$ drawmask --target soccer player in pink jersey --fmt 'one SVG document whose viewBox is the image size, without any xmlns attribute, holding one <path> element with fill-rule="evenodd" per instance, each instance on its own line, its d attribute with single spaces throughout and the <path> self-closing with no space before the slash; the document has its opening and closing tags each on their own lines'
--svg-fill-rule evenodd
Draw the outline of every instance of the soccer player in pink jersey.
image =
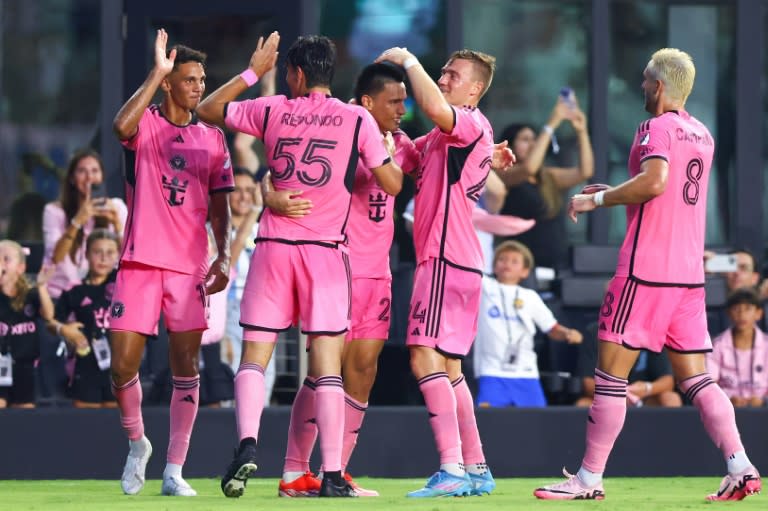
<svg viewBox="0 0 768 511">
<path fill-rule="evenodd" d="M 128 215 L 122 252 L 110 312 L 112 356 L 111 365 L 113 391 L 119 406 L 122 425 L 129 439 L 130 448 L 122 478 L 123 492 L 137 494 L 144 485 L 146 464 L 153 449 L 145 436 L 141 411 L 142 396 L 138 373 L 147 335 L 156 334 L 159 315 L 162 309 L 170 337 L 170 366 L 173 377 L 173 390 L 170 408 L 170 438 L 162 486 L 164 495 L 193 496 L 197 494 L 181 476 L 198 407 L 199 390 L 198 357 L 202 334 L 207 329 L 208 295 L 221 291 L 227 286 L 229 271 L 229 231 L 230 215 L 227 193 L 233 189 L 232 171 L 223 131 L 198 120 L 194 112 L 205 90 L 205 54 L 180 45 L 166 51 L 168 35 L 160 28 L 155 43 L 155 64 L 145 81 L 120 110 L 114 119 L 114 130 L 136 164 L 126 171 Z M 219 254 L 209 268 L 206 220 L 209 215 Z M 162 104 L 149 106 L 158 87 L 164 92 Z"/>
<path fill-rule="evenodd" d="M 253 258 L 260 262 L 250 266 L 241 305 L 240 323 L 244 328 L 243 354 L 235 381 L 236 411 L 240 446 L 220 485 L 228 498 L 242 496 L 248 478 L 255 469 L 255 447 L 264 403 L 263 372 L 271 357 L 278 331 L 285 331 L 298 319 L 309 340 L 309 375 L 314 378 L 316 418 L 324 469 L 319 495 L 326 497 L 351 497 L 357 495 L 341 474 L 345 398 L 341 374 L 341 362 L 345 335 L 349 327 L 351 282 L 346 241 L 352 187 L 359 161 L 373 174 L 384 192 L 396 195 L 402 186 L 402 170 L 391 158 L 392 138 L 388 136 L 388 149 L 373 118 L 365 109 L 331 98 L 330 84 L 334 73 L 336 52 L 332 41 L 322 36 L 299 37 L 288 50 L 286 80 L 293 99 L 280 95 L 239 102 L 233 101 L 276 63 L 279 36 L 276 32 L 259 41 L 247 69 L 209 96 L 198 109 L 199 116 L 216 124 L 253 135 L 264 141 L 274 191 L 299 195 L 313 204 L 311 214 L 302 216 L 280 215 L 267 208 L 263 214 Z"/>
<path fill-rule="evenodd" d="M 368 400 L 377 372 L 377 360 L 389 333 L 391 296 L 391 275 L 389 263 L 389 253 L 394 233 L 394 197 L 385 192 L 368 169 L 359 161 L 353 188 L 348 230 L 350 261 L 352 280 L 352 319 L 344 348 L 342 370 L 345 395 L 342 473 L 358 496 L 378 496 L 377 492 L 359 487 L 345 471 L 353 450 L 368 406 Z M 382 134 L 393 133 L 396 151 L 394 159 L 406 173 L 418 167 L 419 156 L 413 143 L 405 133 L 399 130 L 400 120 L 405 113 L 406 88 L 404 82 L 405 75 L 400 68 L 387 63 L 367 65 L 357 78 L 354 95 L 356 103 L 370 112 Z M 315 381 L 309 376 L 296 394 L 292 411 L 283 476 L 279 484 L 279 495 L 285 497 L 305 497 L 316 496 L 319 490 L 319 482 L 309 470 L 309 460 L 317 434 L 315 422 Z"/>
<path fill-rule="evenodd" d="M 586 450 L 579 473 L 571 475 L 564 470 L 567 481 L 535 489 L 534 495 L 543 499 L 604 499 L 602 478 L 608 457 L 623 426 L 626 413 L 627 379 L 641 349 L 659 352 L 666 347 L 679 388 L 698 409 L 705 428 L 726 459 L 728 472 L 716 493 L 708 496 L 707 500 L 739 500 L 762 489 L 759 474 L 746 455 L 736 426 L 733 407 L 727 396 L 708 374 L 705 365 L 705 353 L 713 350 L 706 323 L 703 261 L 707 192 L 714 142 L 707 128 L 683 109 L 694 84 L 695 68 L 690 55 L 677 49 L 665 48 L 654 53 L 644 71 L 642 85 L 646 111 L 653 116 L 640 124 L 631 148 L 628 162 L 629 180 L 615 187 L 572 196 L 568 212 L 575 222 L 577 215 L 604 206 L 627 205 L 627 233 L 621 248 L 615 276 L 610 283 L 600 311 L 598 361 L 595 371 L 595 395 L 587 423 Z"/>
<path fill-rule="evenodd" d="M 436 85 L 413 55 L 403 48 L 391 48 L 378 57 L 377 61 L 389 61 L 406 69 L 417 104 L 437 126 L 415 142 L 421 153 L 421 165 L 415 176 L 414 240 L 417 257 L 407 341 L 411 356 L 411 367 L 424 397 L 440 458 L 440 470 L 433 475 L 422 489 L 409 493 L 408 497 L 432 497 L 489 494 L 496 486 L 486 464 L 475 419 L 473 400 L 461 370 L 461 359 L 468 353 L 477 332 L 483 262 L 482 251 L 472 223 L 472 213 L 481 194 L 492 162 L 493 132 L 489 122 L 477 108 L 477 104 L 490 85 L 495 67 L 495 57 L 476 51 L 464 50 L 452 53 Z"/>
</svg>

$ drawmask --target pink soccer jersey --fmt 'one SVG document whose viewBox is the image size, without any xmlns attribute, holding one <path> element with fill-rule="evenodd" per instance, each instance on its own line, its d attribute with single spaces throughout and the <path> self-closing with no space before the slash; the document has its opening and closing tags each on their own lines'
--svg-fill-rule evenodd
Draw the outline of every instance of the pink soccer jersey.
<svg viewBox="0 0 768 511">
<path fill-rule="evenodd" d="M 641 283 L 646 282 L 690 287 L 704 284 L 703 257 L 708 183 L 714 148 L 714 142 L 706 126 L 684 111 L 666 113 L 640 123 L 630 153 L 628 167 L 630 177 L 641 173 L 641 163 L 650 158 L 662 158 L 670 164 L 665 192 L 643 204 L 627 206 L 627 233 L 620 252 L 616 276 L 630 276 Z"/>
<path fill-rule="evenodd" d="M 275 214 L 269 209 L 265 210 L 259 225 L 259 239 L 344 242 L 348 222 L 350 197 L 359 160 L 368 169 L 379 167 L 390 160 L 377 125 L 369 113 L 358 106 L 346 104 L 336 99 L 317 92 L 290 100 L 282 95 L 228 103 L 225 112 L 225 121 L 228 128 L 254 135 L 263 140 L 267 151 L 268 165 L 275 190 L 303 190 L 302 198 L 313 201 L 312 213 L 302 218 L 292 218 Z"/>
<path fill-rule="evenodd" d="M 439 258 L 461 268 L 481 272 L 484 266 L 482 251 L 472 223 L 472 212 L 483 191 L 490 167 L 493 148 L 493 130 L 487 119 L 476 107 L 453 107 L 455 115 L 455 125 L 451 133 L 443 133 L 438 126 L 415 142 L 421 153 L 421 165 L 416 175 L 416 189 L 414 215 L 414 240 L 417 262 L 421 263 L 431 258 Z"/>
<path fill-rule="evenodd" d="M 187 126 L 177 126 L 166 119 L 158 105 L 151 105 L 145 111 L 140 121 L 137 132 L 130 140 L 120 141 L 130 152 L 126 174 L 128 217 L 125 228 L 122 261 L 131 261 L 188 274 L 206 274 L 208 261 L 208 238 L 206 230 L 209 193 L 233 191 L 233 174 L 224 135 L 220 129 L 202 122 L 195 115 Z"/>
<path fill-rule="evenodd" d="M 383 191 L 370 171 L 358 163 L 353 189 L 350 215 L 347 232 L 349 241 L 350 263 L 353 277 L 374 278 L 382 278 L 391 276 L 389 264 L 389 254 L 394 232 L 393 212 L 394 208 L 394 197 Z M 396 147 L 395 160 L 405 173 L 416 169 L 419 162 L 419 156 L 413 143 L 403 131 L 397 131 L 393 136 Z"/>
</svg>

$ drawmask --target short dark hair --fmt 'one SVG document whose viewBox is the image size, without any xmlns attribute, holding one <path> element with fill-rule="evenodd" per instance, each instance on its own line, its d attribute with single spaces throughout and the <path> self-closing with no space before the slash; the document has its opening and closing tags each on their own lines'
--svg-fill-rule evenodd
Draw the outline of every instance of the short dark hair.
<svg viewBox="0 0 768 511">
<path fill-rule="evenodd" d="M 198 62 L 204 67 L 205 67 L 207 56 L 204 52 L 199 51 L 180 44 L 176 44 L 166 51 L 168 58 L 172 49 L 177 51 L 173 70 L 176 71 L 179 65 L 189 62 Z"/>
<path fill-rule="evenodd" d="M 402 83 L 405 79 L 405 75 L 402 69 L 389 63 L 384 62 L 371 64 L 362 69 L 356 80 L 354 90 L 354 96 L 358 105 L 362 105 L 362 96 L 366 95 L 372 96 L 383 90 L 387 83 L 391 82 Z"/>
<path fill-rule="evenodd" d="M 735 290 L 728 296 L 725 307 L 730 308 L 736 305 L 743 304 L 752 305 L 760 309 L 762 305 L 757 289 L 750 287 L 744 287 Z"/>
<path fill-rule="evenodd" d="M 306 79 L 306 84 L 308 88 L 319 86 L 330 86 L 335 72 L 336 54 L 335 44 L 328 38 L 324 36 L 311 35 L 309 36 L 300 36 L 290 47 L 287 53 L 287 63 L 295 69 L 301 68 Z"/>
</svg>

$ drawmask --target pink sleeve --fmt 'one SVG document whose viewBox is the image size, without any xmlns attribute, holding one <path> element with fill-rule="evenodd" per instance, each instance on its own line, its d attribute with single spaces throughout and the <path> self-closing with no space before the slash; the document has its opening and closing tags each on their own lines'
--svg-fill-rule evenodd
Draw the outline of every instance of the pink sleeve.
<svg viewBox="0 0 768 511">
<path fill-rule="evenodd" d="M 467 145 L 473 142 L 482 134 L 483 130 L 482 126 L 477 122 L 471 111 L 463 108 L 459 109 L 452 106 L 455 114 L 455 124 L 453 129 L 449 136 L 463 145 Z"/>
<path fill-rule="evenodd" d="M 151 105 L 143 113 L 138 125 L 136 133 L 131 138 L 124 140 L 120 140 L 120 143 L 129 150 L 135 151 L 144 140 L 149 136 L 151 136 L 152 128 L 153 113 L 150 111 Z"/>
<path fill-rule="evenodd" d="M 225 115 L 225 124 L 227 128 L 252 135 L 260 139 L 264 136 L 264 125 L 267 108 L 284 96 L 272 96 L 266 97 L 242 101 L 229 102 L 226 106 Z"/>
<path fill-rule="evenodd" d="M 421 152 L 423 149 L 427 139 L 426 135 L 424 135 L 419 137 L 414 140 L 414 144 L 416 148 L 417 151 Z"/>
<path fill-rule="evenodd" d="M 371 114 L 366 110 L 360 110 L 361 119 L 362 119 L 358 141 L 358 149 L 362 160 L 366 168 L 371 169 L 377 168 L 385 164 L 391 159 L 385 147 L 381 132 Z"/>
<path fill-rule="evenodd" d="M 408 174 L 417 169 L 420 163 L 420 155 L 413 141 L 403 132 L 399 132 L 396 134 L 397 150 L 394 158 L 404 173 Z"/>
<path fill-rule="evenodd" d="M 209 171 L 209 193 L 216 191 L 230 191 L 234 189 L 234 181 L 232 165 L 230 155 L 228 150 L 223 132 L 217 130 L 220 140 L 220 150 L 213 160 L 213 164 Z"/>
<path fill-rule="evenodd" d="M 651 158 L 661 158 L 668 162 L 670 161 L 671 143 L 671 138 L 665 122 L 661 119 L 652 119 L 647 121 L 648 125 L 648 129 L 646 133 L 637 135 L 642 137 L 639 142 L 640 150 L 640 163 Z"/>
<path fill-rule="evenodd" d="M 50 261 L 55 246 L 61 238 L 66 230 L 67 225 L 65 212 L 57 203 L 47 203 L 44 209 L 43 218 L 44 254 L 45 261 Z"/>
</svg>

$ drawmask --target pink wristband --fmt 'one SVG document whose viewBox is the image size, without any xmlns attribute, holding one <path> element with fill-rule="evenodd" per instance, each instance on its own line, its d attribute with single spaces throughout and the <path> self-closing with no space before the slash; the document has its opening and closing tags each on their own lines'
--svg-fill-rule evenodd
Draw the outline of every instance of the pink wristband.
<svg viewBox="0 0 768 511">
<path fill-rule="evenodd" d="M 258 75 L 250 68 L 245 69 L 239 76 L 244 80 L 248 87 L 250 87 L 257 83 L 259 79 Z"/>
</svg>

